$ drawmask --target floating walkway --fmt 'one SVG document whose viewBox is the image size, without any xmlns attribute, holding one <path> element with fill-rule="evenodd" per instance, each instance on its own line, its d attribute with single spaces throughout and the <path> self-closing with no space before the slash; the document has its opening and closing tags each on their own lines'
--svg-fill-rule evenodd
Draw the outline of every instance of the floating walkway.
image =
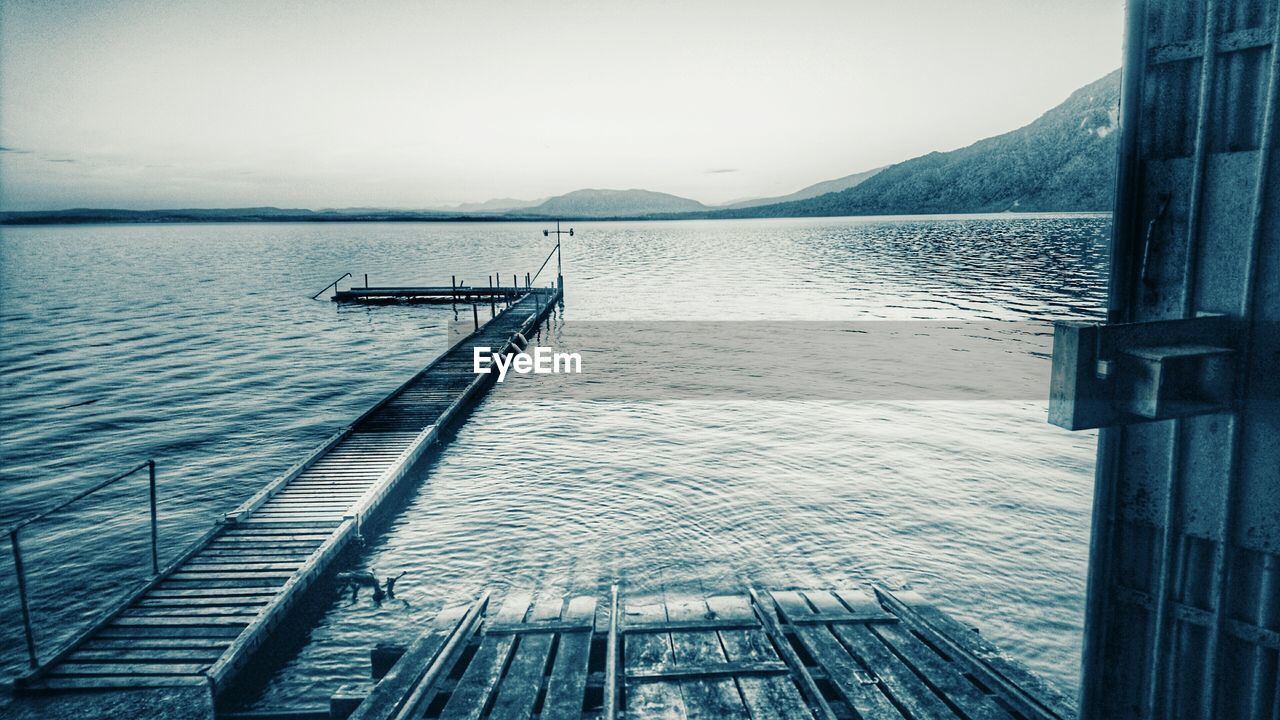
<svg viewBox="0 0 1280 720">
<path fill-rule="evenodd" d="M 376 304 L 401 303 L 461 304 L 506 302 L 530 292 L 532 288 L 519 286 L 497 287 L 474 287 L 462 285 L 448 287 L 437 286 L 421 287 L 355 287 L 345 290 L 335 290 L 331 298 L 333 302 Z M 538 292 L 548 292 L 545 288 Z"/>
<path fill-rule="evenodd" d="M 335 560 L 358 537 L 361 524 L 379 509 L 426 450 L 438 440 L 439 432 L 459 410 L 488 388 L 495 375 L 476 375 L 472 367 L 472 346 L 488 346 L 509 353 L 522 336 L 531 336 L 561 298 L 559 289 L 526 289 L 510 298 L 509 307 L 468 336 L 315 450 L 312 454 L 219 522 L 202 540 L 78 638 L 69 647 L 16 683 L 24 691 L 208 687 L 213 698 L 227 689 L 307 591 L 332 568 Z"/>
<path fill-rule="evenodd" d="M 374 654 L 401 653 L 372 687 L 346 687 L 333 697 L 327 717 L 357 720 L 520 718 L 559 720 L 634 718 L 791 718 L 889 720 L 1060 720 L 1075 716 L 1071 703 L 1002 655 L 971 628 L 965 627 L 915 594 L 870 590 L 748 592 L 724 596 L 646 596 L 619 600 L 616 588 L 611 598 L 511 595 L 491 614 L 487 595 L 469 607 L 443 611 L 433 626 L 406 648 L 381 648 Z"/>
</svg>

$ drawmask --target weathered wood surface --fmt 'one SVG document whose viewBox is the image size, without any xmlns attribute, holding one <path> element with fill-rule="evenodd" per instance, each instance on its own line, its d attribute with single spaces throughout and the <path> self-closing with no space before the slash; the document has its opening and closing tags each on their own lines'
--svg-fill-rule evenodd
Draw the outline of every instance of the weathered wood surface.
<svg viewBox="0 0 1280 720">
<path fill-rule="evenodd" d="M 20 682 L 23 689 L 116 688 L 207 682 L 217 691 L 225 687 L 293 607 L 295 599 L 328 570 L 339 553 L 355 538 L 360 520 L 377 509 L 421 454 L 436 441 L 436 430 L 492 381 L 471 371 L 472 346 L 509 347 L 518 332 L 529 333 L 547 314 L 554 297 L 544 293 L 515 300 L 510 308 L 444 354 L 281 477 L 274 480 L 232 514 L 201 545 L 140 590 L 73 645 Z"/>
<path fill-rule="evenodd" d="M 503 304 L 531 292 L 537 293 L 544 301 L 555 294 L 551 288 L 528 288 L 516 286 L 486 287 L 458 286 L 459 287 L 437 286 L 427 287 L 356 287 L 345 290 L 336 290 L 331 297 L 332 301 L 342 303 L 374 303 L 407 302 L 441 304 L 466 304 L 477 303 L 488 306 L 491 302 Z"/>
<path fill-rule="evenodd" d="M 598 690 L 612 679 L 624 686 L 619 713 L 628 718 L 748 718 L 752 720 L 804 718 L 865 718 L 971 720 L 1011 720 L 1018 700 L 978 682 L 964 660 L 945 655 L 937 648 L 952 641 L 916 623 L 922 616 L 947 626 L 947 632 L 973 633 L 914 595 L 912 605 L 883 603 L 869 591 L 787 591 L 706 597 L 669 594 L 621 600 L 618 618 L 600 614 L 593 598 L 510 593 L 464 652 L 457 652 L 437 674 L 438 683 L 412 704 L 414 712 L 392 713 L 396 686 L 383 682 L 357 711 L 359 720 L 399 718 L 538 718 L 542 720 L 608 718 Z M 401 661 L 391 670 L 400 686 L 424 672 L 423 660 Z M 616 618 L 621 639 L 615 662 L 598 657 Z M 417 643 L 439 642 L 439 630 L 430 630 Z"/>
</svg>

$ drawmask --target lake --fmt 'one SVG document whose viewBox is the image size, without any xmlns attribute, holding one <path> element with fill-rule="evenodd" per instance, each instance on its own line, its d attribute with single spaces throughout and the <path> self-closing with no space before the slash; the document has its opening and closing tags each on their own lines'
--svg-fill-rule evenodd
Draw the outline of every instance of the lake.
<svg viewBox="0 0 1280 720">
<path fill-rule="evenodd" d="M 378 641 L 407 640 L 444 605 L 464 603 L 483 589 L 548 588 L 601 593 L 615 580 L 630 592 L 881 584 L 919 590 L 1058 686 L 1074 692 L 1079 656 L 1096 434 L 1066 432 L 1045 423 L 1052 318 L 1101 318 L 1105 300 L 1108 215 L 1005 215 L 945 217 L 578 223 L 564 247 L 566 302 L 538 342 L 583 355 L 581 375 L 512 375 L 488 395 L 434 462 L 403 512 L 362 550 L 359 565 L 383 575 L 404 572 L 394 602 L 335 595 L 302 648 L 245 704 L 264 709 L 323 705 L 336 686 L 368 676 L 368 649 Z M 553 245 L 537 223 L 408 223 L 6 227 L 0 232 L 1 522 L 6 526 L 149 457 L 158 463 L 161 553 L 171 558 L 231 509 L 445 349 L 454 311 L 446 305 L 339 306 L 310 296 L 345 271 L 376 285 L 439 284 L 535 271 Z M 45 655 L 150 571 L 145 473 L 22 531 L 40 646 Z M 19 625 L 0 630 L 0 673 L 13 676 L 26 662 Z M 7 546 L 0 562 L 0 609 L 17 618 L 15 587 Z"/>
</svg>

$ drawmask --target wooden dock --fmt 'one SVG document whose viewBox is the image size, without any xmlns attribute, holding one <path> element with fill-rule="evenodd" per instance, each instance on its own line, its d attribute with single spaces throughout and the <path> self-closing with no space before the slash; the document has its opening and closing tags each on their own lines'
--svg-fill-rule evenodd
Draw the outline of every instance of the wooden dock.
<svg viewBox="0 0 1280 720">
<path fill-rule="evenodd" d="M 439 304 L 504 303 L 529 293 L 532 288 L 519 286 L 479 287 L 458 285 L 449 287 L 437 286 L 413 287 L 355 287 L 344 290 L 334 290 L 331 301 L 343 303 L 387 304 L 392 303 L 420 303 Z M 548 292 L 545 287 L 538 292 Z"/>
<path fill-rule="evenodd" d="M 337 556 L 358 537 L 362 523 L 377 512 L 457 412 L 491 386 L 494 376 L 473 373 L 472 346 L 487 346 L 510 353 L 520 337 L 531 336 L 562 296 L 556 289 L 529 289 L 508 298 L 510 306 L 464 339 L 317 448 L 309 456 L 219 521 L 202 540 L 85 631 L 70 646 L 15 683 L 23 691 L 206 687 L 214 697 L 227 688 L 299 602 L 305 591 L 332 570 Z"/>
<path fill-rule="evenodd" d="M 328 717 L 364 720 L 526 718 L 565 720 L 632 718 L 788 718 L 896 720 L 1061 720 L 1075 716 L 1072 704 L 1017 664 L 1006 659 L 974 630 L 964 626 L 914 593 L 853 589 L 846 590 L 747 592 L 709 597 L 672 595 L 611 598 L 511 595 L 491 614 L 487 595 L 471 606 L 444 611 L 372 687 L 346 687 L 333 698 Z"/>
</svg>

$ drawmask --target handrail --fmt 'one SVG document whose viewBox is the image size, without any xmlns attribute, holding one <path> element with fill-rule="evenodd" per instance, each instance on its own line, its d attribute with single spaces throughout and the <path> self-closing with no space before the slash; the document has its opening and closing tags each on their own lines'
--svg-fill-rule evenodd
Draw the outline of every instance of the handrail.
<svg viewBox="0 0 1280 720">
<path fill-rule="evenodd" d="M 332 287 L 336 290 L 336 286 L 341 280 L 352 276 L 349 271 L 337 279 L 312 296 L 312 300 L 317 298 L 331 287 Z"/>
<path fill-rule="evenodd" d="M 558 243 L 549 253 L 537 272 L 533 275 L 532 279 L 528 281 L 528 286 L 531 287 L 547 264 L 553 255 L 557 253 L 560 248 Z"/>
<path fill-rule="evenodd" d="M 152 459 L 148 459 L 134 467 L 96 484 L 54 507 L 27 518 L 12 526 L 8 531 L 13 556 L 26 643 L 30 667 L 35 668 L 39 666 L 29 604 L 24 563 L 19 538 L 20 531 L 31 524 L 63 509 L 76 502 L 145 468 L 149 471 L 149 488 L 152 566 L 153 575 L 159 575 L 158 548 L 158 530 L 156 496 L 156 462 Z"/>
</svg>

